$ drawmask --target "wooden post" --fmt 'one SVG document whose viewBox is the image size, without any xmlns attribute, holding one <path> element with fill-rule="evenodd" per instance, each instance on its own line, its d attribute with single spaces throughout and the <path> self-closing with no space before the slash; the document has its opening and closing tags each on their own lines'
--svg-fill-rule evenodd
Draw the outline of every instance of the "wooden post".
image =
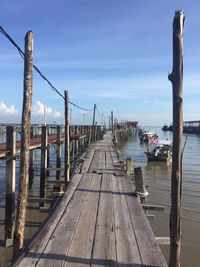
<svg viewBox="0 0 200 267">
<path fill-rule="evenodd" d="M 75 129 L 75 134 L 76 138 L 74 139 L 75 147 L 75 158 L 77 156 L 78 152 L 78 136 L 77 138 L 78 134 L 78 127 L 76 124 Z"/>
<path fill-rule="evenodd" d="M 14 223 L 15 219 L 15 188 L 16 166 L 15 156 L 16 150 L 16 133 L 13 127 L 11 126 L 7 126 L 6 129 L 6 148 L 9 152 L 7 153 L 6 162 L 6 186 L 5 207 L 5 243 L 6 247 L 7 247 L 13 244 Z"/>
<path fill-rule="evenodd" d="M 56 168 L 59 169 L 61 168 L 61 129 L 59 125 L 57 125 L 57 144 L 56 144 L 57 146 L 56 153 L 57 151 L 56 156 Z M 60 170 L 56 170 L 56 179 L 59 180 L 61 176 L 61 172 Z"/>
<path fill-rule="evenodd" d="M 171 201 L 170 224 L 170 254 L 169 267 L 180 267 L 181 234 L 181 227 L 180 216 L 181 200 L 182 168 L 182 164 L 181 160 L 182 150 L 181 144 L 182 142 L 183 120 L 183 34 L 184 22 L 185 18 L 182 10 L 175 12 L 175 16 L 173 22 L 173 69 L 171 74 L 169 74 L 168 79 L 172 82 L 173 92 L 173 147 L 172 166 L 171 189 Z"/>
<path fill-rule="evenodd" d="M 21 137 L 21 146 L 20 169 L 19 187 L 18 196 L 18 203 L 16 220 L 16 224 L 14 236 L 14 241 L 13 252 L 14 258 L 18 257 L 23 248 L 24 244 L 24 238 L 25 222 L 26 214 L 27 198 L 28 184 L 29 162 L 29 158 L 30 136 L 30 122 L 31 118 L 32 98 L 32 62 L 33 40 L 33 34 L 30 30 L 26 35 L 25 40 L 25 46 L 24 69 L 24 86 L 23 109 L 22 114 Z"/>
<path fill-rule="evenodd" d="M 135 185 L 136 189 L 135 191 L 140 195 L 138 196 L 145 197 L 149 194 L 148 193 L 145 188 L 144 186 L 143 179 L 142 171 L 141 167 L 136 167 L 138 168 L 134 168 Z"/>
<path fill-rule="evenodd" d="M 40 174 L 40 198 L 45 198 L 46 194 L 45 182 L 46 178 L 47 162 L 47 147 L 48 143 L 47 130 L 47 126 L 42 126 L 41 146 L 41 157 Z M 42 201 L 40 204 L 40 207 L 43 207 L 44 205 L 44 203 Z"/>
<path fill-rule="evenodd" d="M 130 177 L 132 170 L 132 162 L 131 158 L 126 158 L 126 172 Z"/>
<path fill-rule="evenodd" d="M 50 175 L 50 170 L 49 172 L 50 164 L 50 144 L 47 144 L 47 149 L 46 147 L 47 151 L 47 164 L 46 168 L 47 166 L 46 172 L 46 176 L 49 177 Z M 49 132 L 47 129 L 47 137 Z"/>
<path fill-rule="evenodd" d="M 29 183 L 28 188 L 31 189 L 32 189 L 32 187 L 34 179 L 34 149 L 32 149 L 31 151 L 30 149 L 30 154 L 29 158 L 30 156 L 29 163 Z"/>
<path fill-rule="evenodd" d="M 70 178 L 70 142 L 69 125 L 70 118 L 69 111 L 69 99 L 68 92 L 66 91 L 64 91 L 65 97 L 65 182 L 68 183 Z"/>
<path fill-rule="evenodd" d="M 92 140 L 90 141 L 95 142 L 95 120 L 96 108 L 96 104 L 94 104 L 93 115 L 92 131 L 92 139 L 91 137 Z"/>
<path fill-rule="evenodd" d="M 90 147 L 92 140 L 91 141 L 92 137 L 92 126 L 89 126 L 89 133 L 88 137 L 89 135 L 88 142 L 88 147 Z"/>
<path fill-rule="evenodd" d="M 31 151 L 30 149 L 30 153 L 29 158 L 30 156 L 29 163 L 29 183 L 28 188 L 31 189 L 32 189 L 32 187 L 34 179 L 34 149 L 32 149 Z M 31 130 L 30 135 L 31 140 L 33 137 L 34 139 L 34 128 L 32 125 L 30 132 Z"/>
<path fill-rule="evenodd" d="M 95 123 L 94 132 L 94 142 L 98 141 L 97 140 L 97 122 Z"/>
<path fill-rule="evenodd" d="M 112 110 L 111 112 L 111 128 L 113 134 L 114 132 L 114 115 Z"/>
</svg>

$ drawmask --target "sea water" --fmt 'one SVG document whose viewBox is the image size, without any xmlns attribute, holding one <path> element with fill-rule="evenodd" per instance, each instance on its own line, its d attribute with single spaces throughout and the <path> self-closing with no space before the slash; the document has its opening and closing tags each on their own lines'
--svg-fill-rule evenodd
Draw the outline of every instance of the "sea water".
<svg viewBox="0 0 200 267">
<path fill-rule="evenodd" d="M 181 252 L 181 267 L 199 267 L 200 257 L 200 175 L 200 135 L 191 134 L 187 136 L 183 133 L 183 146 L 186 141 L 183 157 L 183 172 L 182 195 L 181 218 L 182 239 Z M 141 144 L 136 131 L 126 144 L 120 151 L 122 158 L 132 157 L 133 167 L 142 167 L 144 182 L 147 187 L 149 194 L 145 201 L 148 204 L 162 205 L 165 207 L 165 211 L 149 211 L 149 213 L 155 215 L 153 219 L 150 218 L 150 223 L 154 232 L 155 236 L 164 236 L 169 237 L 169 218 L 171 202 L 171 165 L 164 162 L 148 162 L 145 153 L 149 149 L 151 149 L 153 145 L 149 145 L 142 142 Z M 172 140 L 172 132 L 163 132 L 160 127 L 144 127 L 145 130 L 150 130 L 155 132 L 161 140 Z M 169 245 L 162 245 L 161 248 L 164 255 L 168 263 L 169 255 Z"/>
</svg>

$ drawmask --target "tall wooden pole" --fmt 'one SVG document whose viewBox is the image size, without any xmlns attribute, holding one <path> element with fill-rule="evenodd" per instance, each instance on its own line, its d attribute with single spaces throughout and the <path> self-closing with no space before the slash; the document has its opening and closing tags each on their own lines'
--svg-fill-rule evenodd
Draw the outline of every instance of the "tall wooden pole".
<svg viewBox="0 0 200 267">
<path fill-rule="evenodd" d="M 69 124 L 70 120 L 69 107 L 69 98 L 68 91 L 64 91 L 65 99 L 65 182 L 68 183 L 70 178 L 70 139 Z"/>
<path fill-rule="evenodd" d="M 14 257 L 18 257 L 23 248 L 24 244 L 24 240 L 25 220 L 26 216 L 27 196 L 28 187 L 29 161 L 30 134 L 31 115 L 32 99 L 32 64 L 33 58 L 32 54 L 33 50 L 33 34 L 30 30 L 26 35 L 25 40 L 25 46 L 24 69 L 24 84 L 23 107 L 22 113 L 21 136 L 21 146 L 20 169 L 19 189 L 18 194 L 18 203 L 16 221 L 16 226 L 14 236 L 14 249 L 13 253 Z"/>
<path fill-rule="evenodd" d="M 181 156 L 182 152 L 182 148 L 181 144 L 182 140 L 183 120 L 183 36 L 184 18 L 185 20 L 184 14 L 182 10 L 175 12 L 175 15 L 173 23 L 173 68 L 172 72 L 168 77 L 172 83 L 173 91 L 173 149 L 172 166 L 171 189 L 171 201 L 170 224 L 170 256 L 169 267 L 179 267 L 180 265 L 181 236 L 181 224 L 180 220 L 181 198 L 182 167 Z"/>
</svg>

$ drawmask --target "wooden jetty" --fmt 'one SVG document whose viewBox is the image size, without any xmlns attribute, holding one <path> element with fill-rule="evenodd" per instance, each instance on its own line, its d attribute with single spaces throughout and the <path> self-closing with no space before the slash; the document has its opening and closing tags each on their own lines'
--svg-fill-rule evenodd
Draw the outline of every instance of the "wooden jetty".
<svg viewBox="0 0 200 267">
<path fill-rule="evenodd" d="M 61 198 L 48 220 L 41 229 L 24 254 L 12 266 L 18 267 L 47 266 L 114 266 L 167 266 L 166 262 L 156 241 L 154 235 L 140 203 L 140 199 L 134 192 L 133 186 L 130 179 L 125 173 L 123 168 L 119 161 L 111 140 L 111 134 L 106 134 L 103 140 L 94 143 L 83 157 L 83 162 L 69 183 L 67 190 Z"/>
</svg>

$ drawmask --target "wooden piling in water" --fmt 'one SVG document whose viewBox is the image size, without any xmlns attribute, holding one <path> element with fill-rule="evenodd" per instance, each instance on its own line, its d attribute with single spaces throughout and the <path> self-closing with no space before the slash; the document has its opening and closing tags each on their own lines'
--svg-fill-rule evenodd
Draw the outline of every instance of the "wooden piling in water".
<svg viewBox="0 0 200 267">
<path fill-rule="evenodd" d="M 24 68 L 24 88 L 23 109 L 22 114 L 21 137 L 21 145 L 20 168 L 19 188 L 18 199 L 18 203 L 16 221 L 16 225 L 14 235 L 14 239 L 13 254 L 14 258 L 18 257 L 22 250 L 24 245 L 24 238 L 25 222 L 26 214 L 27 198 L 28 184 L 29 162 L 29 158 L 30 136 L 30 126 L 31 122 L 30 117 L 31 117 L 32 99 L 32 66 L 33 66 L 32 62 L 33 40 L 33 34 L 30 30 L 26 35 L 25 40 L 25 45 Z"/>
<path fill-rule="evenodd" d="M 50 143 L 49 145 L 47 140 L 47 149 L 46 147 L 47 151 L 47 163 L 46 172 L 46 176 L 48 176 L 49 178 L 50 174 L 49 170 L 50 166 Z M 48 131 L 47 129 L 47 137 L 48 135 L 49 129 Z"/>
<path fill-rule="evenodd" d="M 185 16 L 182 10 L 175 12 L 175 16 L 173 22 L 173 69 L 171 74 L 169 74 L 168 79 L 172 82 L 173 92 L 173 145 L 172 166 L 171 189 L 171 200 L 170 223 L 170 254 L 169 267 L 180 267 L 181 239 L 181 232 L 180 209 L 181 204 L 182 170 L 182 148 L 181 144 L 182 140 L 183 122 L 183 32 Z"/>
<path fill-rule="evenodd" d="M 136 193 L 140 194 L 139 195 L 139 196 L 144 197 L 145 197 L 149 194 L 148 193 L 145 188 L 143 180 L 142 170 L 141 167 L 138 167 L 134 168 L 135 186 L 136 188 Z"/>
<path fill-rule="evenodd" d="M 9 152 L 7 153 L 6 160 L 6 184 L 5 189 L 6 187 L 5 200 L 5 229 L 4 227 L 5 235 L 5 243 L 6 247 L 12 245 L 13 241 L 14 228 L 15 214 L 15 189 L 16 167 L 15 157 L 16 149 L 16 133 L 13 126 L 7 126 L 6 129 L 6 148 Z"/>
<path fill-rule="evenodd" d="M 93 115 L 92 130 L 91 137 L 91 141 L 92 143 L 95 142 L 95 125 L 96 111 L 96 104 L 94 104 Z"/>
<path fill-rule="evenodd" d="M 47 128 L 46 126 L 42 126 L 41 146 L 41 157 L 40 174 L 40 198 L 45 198 L 46 196 L 45 180 L 46 180 L 47 162 L 47 141 L 48 143 L 47 134 Z M 40 207 L 43 207 L 44 205 L 44 203 L 40 203 Z"/>
<path fill-rule="evenodd" d="M 78 153 L 78 140 L 77 137 L 74 141 L 74 151 L 76 157 Z M 75 125 L 75 133 L 76 137 L 78 133 L 78 127 L 79 126 Z"/>
<path fill-rule="evenodd" d="M 31 189 L 32 189 L 32 187 L 34 179 L 34 149 L 32 149 L 30 150 L 29 161 L 29 181 L 28 188 Z M 30 137 L 31 139 L 34 138 L 34 127 L 31 127 L 30 132 Z"/>
<path fill-rule="evenodd" d="M 64 91 L 65 99 L 65 165 L 65 182 L 68 183 L 70 179 L 70 137 L 69 124 L 70 120 L 69 109 L 69 99 L 68 92 L 66 91 Z"/>
<path fill-rule="evenodd" d="M 61 170 L 60 172 L 61 164 L 61 128 L 58 124 L 57 126 L 57 136 L 56 151 L 56 168 L 59 170 L 56 170 L 56 179 L 59 180 L 61 176 Z"/>
<path fill-rule="evenodd" d="M 29 168 L 29 183 L 28 188 L 31 189 L 32 189 L 33 184 L 34 180 L 34 149 L 32 149 L 31 151 L 30 149 Z"/>
</svg>

